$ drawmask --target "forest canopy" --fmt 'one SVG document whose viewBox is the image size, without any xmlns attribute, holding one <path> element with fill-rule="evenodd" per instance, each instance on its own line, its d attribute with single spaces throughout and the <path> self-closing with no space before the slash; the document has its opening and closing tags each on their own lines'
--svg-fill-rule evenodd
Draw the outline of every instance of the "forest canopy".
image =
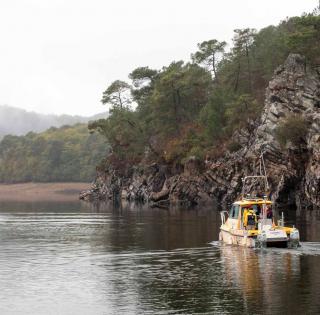
<svg viewBox="0 0 320 315">
<path fill-rule="evenodd" d="M 291 52 L 305 55 L 307 68 L 320 64 L 320 19 L 318 9 L 312 13 L 286 19 L 277 26 L 269 26 L 258 31 L 250 28 L 234 30 L 233 45 L 226 51 L 227 43 L 211 39 L 198 44 L 196 51 L 191 54 L 190 61 L 175 61 L 159 70 L 145 66 L 135 69 L 130 73 L 128 82 L 117 80 L 107 87 L 103 94 L 102 103 L 110 106 L 110 116 L 106 119 L 97 120 L 89 124 L 89 129 L 101 133 L 110 144 L 112 154 L 108 157 L 114 168 L 137 164 L 149 156 L 154 160 L 160 160 L 169 163 L 181 163 L 190 156 L 197 156 L 201 158 L 213 156 L 228 149 L 238 147 L 231 138 L 234 132 L 260 116 L 264 101 L 265 89 L 276 68 L 283 63 Z"/>
</svg>

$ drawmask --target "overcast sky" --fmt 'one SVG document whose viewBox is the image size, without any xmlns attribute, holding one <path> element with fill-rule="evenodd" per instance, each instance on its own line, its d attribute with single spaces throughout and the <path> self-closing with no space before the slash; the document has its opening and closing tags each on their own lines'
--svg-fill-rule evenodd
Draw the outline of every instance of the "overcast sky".
<svg viewBox="0 0 320 315">
<path fill-rule="evenodd" d="M 289 16 L 300 15 L 304 12 L 309 12 L 317 6 L 319 0 L 158 0 L 0 0 L 0 103 L 45 113 L 92 115 L 107 109 L 100 102 L 102 93 L 109 84 L 116 79 L 127 80 L 128 73 L 139 66 L 148 66 L 158 69 L 174 60 L 188 60 L 190 53 L 195 52 L 197 42 L 214 38 L 231 43 L 234 29 L 248 27 L 259 29 L 270 24 L 275 24 Z"/>
</svg>

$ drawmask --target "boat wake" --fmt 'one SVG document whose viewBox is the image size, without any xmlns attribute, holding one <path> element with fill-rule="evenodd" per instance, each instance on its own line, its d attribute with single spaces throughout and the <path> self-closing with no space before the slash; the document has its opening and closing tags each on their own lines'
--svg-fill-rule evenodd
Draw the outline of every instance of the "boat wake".
<svg viewBox="0 0 320 315">
<path fill-rule="evenodd" d="M 218 241 L 213 241 L 207 244 L 217 248 L 226 247 L 232 247 L 234 251 L 235 250 L 251 250 L 255 252 L 264 252 L 277 253 L 281 254 L 281 253 L 285 254 L 289 253 L 293 255 L 299 255 L 320 256 L 320 242 L 300 242 L 300 247 L 296 249 L 280 248 L 273 248 L 273 247 L 261 249 L 257 248 L 250 249 L 243 247 L 232 245 L 223 244 L 222 242 Z"/>
</svg>

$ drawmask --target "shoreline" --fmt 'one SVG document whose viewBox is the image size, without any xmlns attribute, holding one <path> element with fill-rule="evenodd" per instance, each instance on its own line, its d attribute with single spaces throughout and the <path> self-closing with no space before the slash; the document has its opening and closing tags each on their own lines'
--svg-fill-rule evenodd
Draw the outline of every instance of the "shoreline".
<svg viewBox="0 0 320 315">
<path fill-rule="evenodd" d="M 31 183 L 7 184 L 0 184 L 0 201 L 67 201 L 78 201 L 80 192 L 86 189 L 90 186 L 90 183 L 76 182 L 54 183 L 41 183 L 29 182 Z"/>
</svg>

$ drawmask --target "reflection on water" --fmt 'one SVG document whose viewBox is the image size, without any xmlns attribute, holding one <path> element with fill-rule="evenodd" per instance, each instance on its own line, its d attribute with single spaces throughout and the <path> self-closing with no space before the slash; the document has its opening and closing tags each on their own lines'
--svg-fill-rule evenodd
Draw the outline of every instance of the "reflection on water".
<svg viewBox="0 0 320 315">
<path fill-rule="evenodd" d="M 228 246 L 223 246 L 220 248 L 223 261 L 225 279 L 229 286 L 236 290 L 240 294 L 241 298 L 242 312 L 248 313 L 281 314 L 317 314 L 320 310 L 320 302 L 316 297 L 320 287 L 320 278 L 317 274 L 317 269 L 313 262 L 320 261 L 320 257 L 306 256 L 302 254 L 307 250 L 304 248 L 292 251 L 279 249 L 267 250 L 234 249 Z M 317 253 L 320 254 L 320 247 L 318 246 Z"/>
<path fill-rule="evenodd" d="M 317 296 L 320 289 L 320 275 L 317 270 L 320 260 L 320 220 L 316 213 L 301 214 L 296 218 L 289 218 L 293 223 L 306 230 L 304 236 L 307 241 L 299 250 L 274 249 L 256 250 L 220 245 L 217 241 L 219 224 L 219 213 L 210 209 L 191 211 L 150 209 L 131 205 L 120 209 L 105 205 L 94 206 L 83 203 L 11 203 L 0 203 L 0 314 L 211 314 L 316 314 L 320 312 L 320 301 Z"/>
</svg>

